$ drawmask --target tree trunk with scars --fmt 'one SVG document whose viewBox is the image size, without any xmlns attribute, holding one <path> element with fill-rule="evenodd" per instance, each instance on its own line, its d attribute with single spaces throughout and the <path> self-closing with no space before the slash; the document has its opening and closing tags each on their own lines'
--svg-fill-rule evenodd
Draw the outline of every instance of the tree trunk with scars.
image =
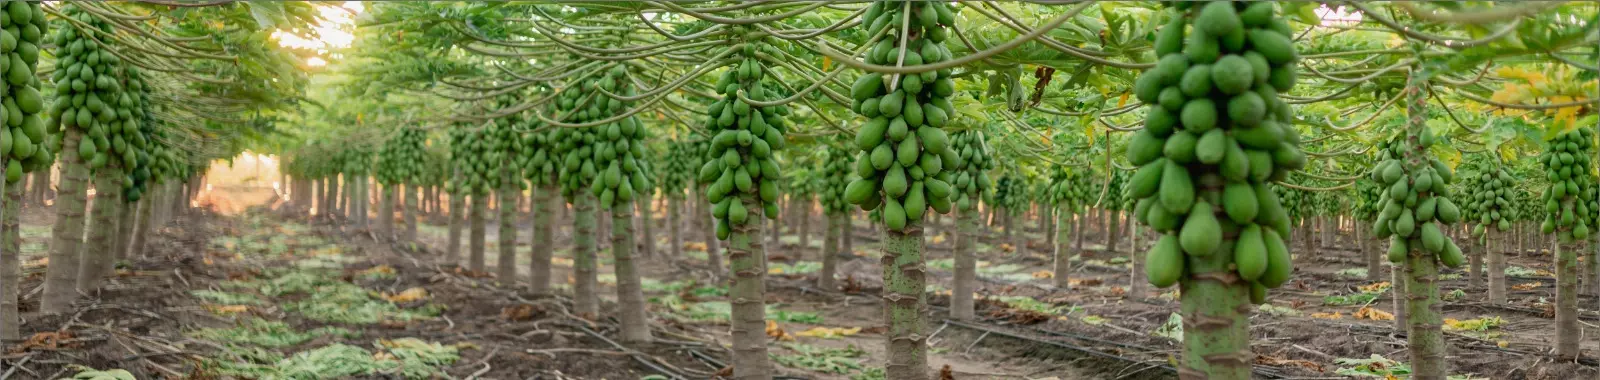
<svg viewBox="0 0 1600 380">
<path fill-rule="evenodd" d="M 15 341 L 21 339 L 19 326 L 22 321 L 19 310 L 19 302 L 21 278 L 20 250 L 21 240 L 19 229 L 20 211 L 26 189 L 19 184 L 0 180 L 0 189 L 5 198 L 0 207 L 0 341 Z"/>
<path fill-rule="evenodd" d="M 1506 276 L 1504 272 L 1506 265 L 1506 259 L 1502 249 L 1499 245 L 1501 241 L 1501 234 L 1491 229 L 1489 233 L 1487 256 L 1488 254 L 1487 273 L 1488 292 L 1489 302 L 1496 304 L 1504 304 L 1507 300 L 1507 291 Z"/>
<path fill-rule="evenodd" d="M 1355 227 L 1357 236 L 1355 241 L 1359 247 L 1367 269 L 1366 279 L 1369 281 L 1375 281 L 1379 278 L 1382 266 L 1381 251 L 1373 246 L 1376 241 L 1369 234 L 1370 226 L 1357 225 Z"/>
<path fill-rule="evenodd" d="M 1105 214 L 1108 220 L 1108 227 L 1106 239 L 1106 252 L 1113 253 L 1117 252 L 1117 247 L 1119 243 L 1120 235 L 1121 220 L 1119 211 L 1111 210 L 1108 209 Z"/>
<path fill-rule="evenodd" d="M 113 250 L 112 255 L 115 259 L 119 260 L 128 258 L 128 253 L 133 237 L 136 217 L 140 204 L 139 202 L 122 202 L 118 215 L 118 220 L 116 224 L 118 228 L 113 245 Z"/>
<path fill-rule="evenodd" d="M 1141 277 L 1144 273 L 1145 260 L 1144 249 L 1140 246 L 1141 227 L 1137 224 L 1130 224 L 1128 229 L 1129 245 L 1130 273 L 1130 285 L 1128 289 L 1128 294 L 1135 299 L 1144 299 L 1148 290 L 1148 281 Z"/>
<path fill-rule="evenodd" d="M 639 225 L 641 229 L 634 239 L 629 240 L 638 240 L 637 245 L 640 249 L 639 255 L 643 257 L 651 257 L 655 256 L 655 237 L 653 230 L 654 217 L 652 208 L 653 196 L 647 190 L 637 202 L 640 217 L 640 221 Z"/>
<path fill-rule="evenodd" d="M 1581 245 L 1574 243 L 1556 243 L 1555 262 L 1557 289 L 1555 315 L 1556 335 L 1555 352 L 1556 356 L 1565 360 L 1575 359 L 1581 354 L 1580 345 L 1582 334 L 1578 319 L 1577 299 L 1579 283 L 1578 279 L 1579 271 L 1576 254 L 1582 252 Z"/>
<path fill-rule="evenodd" d="M 926 306 L 925 285 L 924 241 L 921 226 L 916 222 L 908 222 L 903 231 L 894 231 L 888 228 L 884 228 L 883 255 L 881 260 L 884 284 L 882 291 L 884 301 L 884 314 L 888 320 L 888 329 L 885 335 L 887 350 L 886 378 L 897 380 L 919 380 L 927 378 L 928 373 L 925 323 L 922 308 Z"/>
<path fill-rule="evenodd" d="M 498 249 L 496 273 L 499 280 L 502 284 L 513 284 L 517 282 L 516 248 L 517 240 L 517 199 L 521 197 L 520 180 L 507 169 L 502 169 L 502 183 L 496 196 L 499 201 L 499 206 L 497 210 L 498 220 Z M 502 168 L 510 166 L 505 164 Z"/>
<path fill-rule="evenodd" d="M 382 195 L 380 202 L 377 223 L 377 234 L 382 241 L 388 241 L 394 238 L 394 224 L 393 220 L 397 188 L 397 184 L 380 184 Z"/>
<path fill-rule="evenodd" d="M 818 288 L 827 291 L 837 290 L 836 280 L 837 268 L 842 242 L 842 232 L 845 223 L 843 213 L 829 213 L 825 215 L 827 223 L 822 252 L 822 267 L 818 275 Z"/>
<path fill-rule="evenodd" d="M 469 253 L 468 262 L 468 269 L 475 272 L 484 272 L 486 268 L 486 259 L 485 255 L 486 245 L 486 218 L 488 203 L 490 195 L 486 192 L 476 192 L 470 195 L 470 210 L 468 214 L 469 233 L 468 240 Z"/>
<path fill-rule="evenodd" d="M 1486 247 L 1483 244 L 1482 238 L 1473 236 L 1469 231 L 1463 231 L 1457 235 L 1467 237 L 1467 254 L 1469 259 L 1467 271 L 1468 273 L 1468 290 L 1479 291 L 1484 290 L 1486 276 L 1484 269 L 1484 259 Z M 1468 223 L 1462 223 L 1465 227 Z"/>
<path fill-rule="evenodd" d="M 671 257 L 680 259 L 683 255 L 683 246 L 684 242 L 682 234 L 681 206 L 683 202 L 681 194 L 681 190 L 670 191 L 666 196 L 667 197 L 668 219 L 668 228 L 670 237 L 669 250 Z"/>
<path fill-rule="evenodd" d="M 1072 254 L 1070 242 L 1073 213 L 1062 210 L 1055 213 L 1060 220 L 1055 223 L 1056 229 L 1048 233 L 1053 243 L 1053 280 L 1055 287 L 1059 290 L 1067 290 L 1070 286 L 1071 268 L 1071 258 Z M 1138 276 L 1134 277 L 1136 283 L 1143 279 Z"/>
<path fill-rule="evenodd" d="M 975 244 L 977 240 L 978 224 L 978 219 L 981 214 L 976 209 L 962 210 L 957 206 L 956 225 L 957 230 L 954 255 L 954 277 L 951 293 L 950 310 L 952 319 L 961 320 L 975 320 L 974 292 L 976 288 L 976 261 Z"/>
<path fill-rule="evenodd" d="M 446 254 L 447 262 L 454 264 L 459 264 L 462 235 L 466 197 L 461 192 L 465 190 L 457 189 L 456 191 L 449 194 L 449 228 L 447 241 Z"/>
<path fill-rule="evenodd" d="M 54 207 L 58 216 L 52 232 L 51 252 L 45 278 L 40 311 L 46 313 L 59 313 L 68 310 L 78 294 L 76 286 L 79 269 L 79 254 L 83 241 L 89 169 L 76 153 L 80 139 L 86 137 L 75 128 L 65 128 L 62 152 L 72 152 L 58 156 L 62 170 L 59 191 Z"/>
<path fill-rule="evenodd" d="M 596 238 L 596 199 L 586 191 L 581 190 L 574 193 L 575 200 L 573 204 L 574 244 L 574 313 L 583 317 L 590 318 L 599 317 L 597 289 Z"/>
<path fill-rule="evenodd" d="M 1079 255 L 1084 255 L 1086 259 L 1087 257 L 1083 247 L 1085 231 L 1089 213 L 1085 212 L 1076 217 L 1073 234 L 1074 246 L 1073 253 Z"/>
<path fill-rule="evenodd" d="M 95 198 L 91 207 L 89 233 L 86 244 L 80 254 L 79 272 L 76 281 L 77 290 L 84 293 L 94 292 L 99 286 L 101 281 L 114 271 L 115 257 L 112 250 L 113 238 L 116 231 L 117 210 L 121 203 L 121 167 L 109 165 L 96 172 L 94 178 L 96 193 Z"/>
<path fill-rule="evenodd" d="M 144 249 L 149 236 L 156 223 L 153 215 L 159 206 L 156 201 L 157 197 L 152 194 L 152 196 L 141 199 L 135 223 L 135 229 L 131 241 L 130 251 L 127 255 L 130 257 L 136 257 L 144 255 L 145 251 Z"/>
<path fill-rule="evenodd" d="M 623 342 L 634 343 L 650 343 L 652 338 L 646 311 L 646 302 L 643 293 L 640 275 L 634 264 L 633 251 L 635 247 L 632 210 L 636 206 L 630 202 L 618 202 L 612 209 L 612 251 L 614 265 L 621 331 L 620 335 Z"/>
<path fill-rule="evenodd" d="M 1251 375 L 1248 321 L 1249 312 L 1254 309 L 1249 303 L 1250 286 L 1229 267 L 1233 260 L 1230 254 L 1213 254 L 1205 257 L 1188 256 L 1188 273 L 1180 285 L 1181 306 L 1185 329 L 1183 359 L 1178 372 L 1181 379 L 1249 379 Z M 1223 245 L 1225 252 L 1231 247 L 1231 242 Z"/>
<path fill-rule="evenodd" d="M 1438 256 L 1419 247 L 1410 247 L 1405 260 L 1408 338 L 1408 345 L 1413 368 L 1413 380 L 1443 380 L 1447 372 L 1444 350 L 1445 344 L 1441 329 L 1442 321 L 1438 280 Z M 1402 159 L 1410 170 L 1427 166 L 1429 152 L 1422 147 L 1419 140 L 1427 120 L 1427 97 L 1425 93 L 1429 87 L 1430 70 L 1425 68 L 1420 71 L 1414 71 L 1408 78 L 1404 91 L 1407 120 L 1406 138 L 1411 148 L 1404 151 Z"/>
<path fill-rule="evenodd" d="M 551 283 L 551 263 L 554 246 L 554 234 L 555 224 L 552 219 L 555 213 L 554 202 L 557 189 L 552 186 L 536 186 L 534 190 L 532 202 L 530 206 L 532 221 L 531 225 L 533 242 L 531 246 L 530 279 L 531 290 L 536 294 L 549 294 Z"/>
<path fill-rule="evenodd" d="M 322 193 L 322 180 L 318 179 L 310 180 L 310 196 L 306 201 L 306 207 L 307 217 L 311 216 L 313 212 L 317 215 L 324 213 L 323 209 L 325 208 L 321 195 Z"/>
<path fill-rule="evenodd" d="M 797 220 L 799 228 L 798 231 L 798 252 L 802 253 L 809 248 L 810 228 L 810 215 L 812 200 L 809 196 L 801 197 L 796 200 L 797 206 L 794 211 L 794 216 Z"/>
<path fill-rule="evenodd" d="M 401 238 L 403 242 L 411 243 L 415 243 L 417 238 L 418 216 L 419 213 L 418 206 L 421 188 L 415 185 L 401 187 L 404 194 L 403 220 L 405 225 Z"/>
<path fill-rule="evenodd" d="M 1040 218 L 1039 224 L 1041 234 L 1045 236 L 1045 247 L 1057 247 L 1058 235 L 1059 230 L 1056 226 L 1055 216 L 1057 212 L 1054 207 L 1046 205 L 1041 205 L 1038 211 Z"/>
<path fill-rule="evenodd" d="M 764 216 L 762 207 L 750 207 L 749 222 L 731 227 L 728 237 L 728 261 L 733 279 L 728 292 L 732 321 L 730 325 L 733 345 L 732 349 L 733 378 L 743 380 L 772 379 L 773 371 L 766 348 L 765 321 L 765 294 L 766 254 L 762 231 Z M 742 194 L 744 204 L 759 204 L 760 200 L 749 194 Z"/>
</svg>

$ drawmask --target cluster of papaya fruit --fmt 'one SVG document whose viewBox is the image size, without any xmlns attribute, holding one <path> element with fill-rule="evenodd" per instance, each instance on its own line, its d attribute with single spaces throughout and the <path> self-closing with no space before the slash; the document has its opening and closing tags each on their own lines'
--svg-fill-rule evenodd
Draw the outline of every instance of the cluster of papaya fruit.
<svg viewBox="0 0 1600 380">
<path fill-rule="evenodd" d="M 1290 40 L 1291 31 L 1273 2 L 1214 1 L 1210 2 L 1175 2 L 1167 14 L 1172 19 L 1158 32 L 1154 43 L 1159 62 L 1135 81 L 1134 94 L 1149 105 L 1143 130 L 1134 135 L 1127 148 L 1128 161 L 1140 167 L 1129 180 L 1136 218 L 1162 234 L 1146 256 L 1146 276 L 1151 284 L 1162 288 L 1179 282 L 1188 270 L 1212 272 L 1229 268 L 1252 286 L 1252 301 L 1263 303 L 1266 289 L 1282 285 L 1293 271 L 1284 237 L 1291 235 L 1288 215 L 1268 184 L 1306 165 L 1298 134 L 1291 125 L 1293 110 L 1277 95 L 1294 87 L 1297 54 Z"/>
<path fill-rule="evenodd" d="M 428 159 L 425 149 L 426 134 L 424 130 L 416 128 L 401 128 L 383 144 L 378 153 L 379 162 L 374 174 L 378 182 L 386 185 L 405 184 L 416 184 L 421 182 Z"/>
<path fill-rule="evenodd" d="M 39 53 L 47 23 L 39 2 L 0 0 L 0 54 L 0 73 L 5 77 L 0 82 L 0 93 L 8 93 L 3 102 L 5 112 L 0 112 L 0 159 L 6 160 L 4 181 L 8 183 L 19 181 L 24 173 L 48 167 L 53 163 L 61 145 L 59 134 L 52 128 L 47 128 L 42 113 L 44 102 L 36 72 Z M 59 117 L 66 109 L 60 109 L 53 113 Z M 64 77 L 63 70 L 56 70 L 58 77 Z M 57 37 L 58 44 L 65 39 Z M 65 62 L 66 56 L 57 61 Z"/>
<path fill-rule="evenodd" d="M 1276 195 L 1279 200 L 1281 207 L 1291 222 L 1297 221 L 1310 216 L 1309 208 L 1310 198 L 1308 192 L 1297 189 L 1284 186 L 1269 186 Z"/>
<path fill-rule="evenodd" d="M 821 169 L 820 190 L 821 194 L 820 201 L 824 211 L 827 215 L 841 214 L 847 212 L 850 204 L 845 201 L 844 194 L 847 187 L 852 180 L 851 176 L 854 165 L 853 155 L 846 149 L 830 145 L 825 149 L 823 168 Z"/>
<path fill-rule="evenodd" d="M 90 168 L 97 169 L 122 161 L 131 162 L 137 160 L 126 146 L 129 138 L 137 134 L 139 120 L 132 117 L 138 100 L 133 97 L 138 93 L 124 86 L 125 73 L 121 58 L 95 41 L 79 33 L 76 28 L 61 28 L 56 36 L 58 60 L 54 78 L 58 100 L 52 110 L 62 126 L 83 132 L 86 136 L 79 141 L 76 149 L 79 158 L 87 162 Z M 111 25 L 75 7 L 65 10 L 68 17 L 108 34 L 113 32 Z M 113 147 L 114 140 L 121 140 L 120 147 Z M 25 106 L 19 102 L 18 108 Z"/>
<path fill-rule="evenodd" d="M 132 101 L 128 118 L 123 120 L 124 125 L 119 135 L 111 137 L 111 152 L 121 156 L 122 183 L 124 199 L 129 202 L 138 201 L 148 189 L 148 183 L 156 179 L 151 169 L 156 162 L 155 157 L 170 153 L 165 145 L 156 142 L 155 136 L 159 131 L 157 122 L 150 112 L 151 108 L 148 95 L 150 90 L 138 69 L 130 67 L 125 70 L 127 92 Z"/>
<path fill-rule="evenodd" d="M 957 152 L 955 162 L 944 162 L 946 169 L 953 174 L 952 191 L 953 201 L 959 210 L 964 211 L 975 210 L 983 193 L 992 190 L 993 184 L 986 173 L 995 167 L 995 161 L 988 151 L 982 132 L 964 131 L 955 133 L 951 138 L 951 150 Z"/>
<path fill-rule="evenodd" d="M 372 157 L 367 147 L 358 145 L 351 145 L 343 148 L 335 155 L 335 159 L 339 173 L 343 173 L 346 177 L 347 184 L 355 178 L 359 178 L 364 176 L 369 173 Z"/>
<path fill-rule="evenodd" d="M 1449 167 L 1427 153 L 1434 142 L 1432 134 L 1426 127 L 1413 137 L 1392 139 L 1380 145 L 1380 160 L 1371 173 L 1371 179 L 1380 182 L 1385 190 L 1380 196 L 1382 208 L 1372 228 L 1375 238 L 1390 238 L 1388 257 L 1391 262 L 1400 263 L 1413 248 L 1437 255 L 1440 262 L 1450 267 L 1457 267 L 1465 263 L 1465 256 L 1453 240 L 1444 235 L 1442 225 L 1454 224 L 1462 218 L 1461 210 L 1450 198 L 1449 185 L 1453 180 L 1454 173 Z M 1406 151 L 1412 151 L 1412 157 L 1407 157 Z"/>
<path fill-rule="evenodd" d="M 1355 194 L 1352 215 L 1357 220 L 1375 220 L 1382 206 L 1381 202 L 1381 197 L 1382 189 L 1378 183 L 1378 181 L 1367 178 L 1363 178 L 1357 180 L 1353 190 Z"/>
<path fill-rule="evenodd" d="M 1470 166 L 1471 171 L 1463 170 L 1462 183 L 1466 193 L 1464 215 L 1468 221 L 1476 219 L 1477 223 L 1473 230 L 1473 234 L 1480 237 L 1485 235 L 1490 227 L 1503 231 L 1511 231 L 1511 222 L 1517 218 L 1517 211 L 1511 204 L 1515 198 L 1514 179 L 1499 162 L 1488 159 L 1482 159 Z"/>
<path fill-rule="evenodd" d="M 632 201 L 636 192 L 647 190 L 653 185 L 649 178 L 649 164 L 645 160 L 643 140 L 648 132 L 636 117 L 631 116 L 597 126 L 585 128 L 557 128 L 545 135 L 552 157 L 559 156 L 559 184 L 564 195 L 570 199 L 586 188 L 594 196 L 599 198 L 601 207 L 608 209 Z M 623 102 L 611 96 L 635 96 L 636 90 L 627 79 L 628 73 L 624 65 L 614 65 L 599 77 L 590 76 L 564 89 L 555 100 L 556 113 L 569 123 L 589 123 L 609 119 L 628 110 Z"/>
<path fill-rule="evenodd" d="M 702 158 L 707 152 L 703 137 L 693 136 L 688 139 L 680 140 L 668 145 L 661 168 L 659 184 L 664 191 L 680 195 L 690 186 L 695 183 L 696 171 L 704 163 Z"/>
<path fill-rule="evenodd" d="M 511 112 L 494 119 L 491 124 L 487 125 L 483 135 L 488 141 L 489 185 L 495 188 L 510 187 L 520 190 L 525 189 L 524 174 L 526 168 L 534 165 L 533 161 L 537 154 L 525 138 L 535 134 L 523 130 L 528 127 L 526 118 L 519 112 Z M 500 95 L 496 99 L 497 109 L 506 110 L 515 108 L 522 99 L 514 92 Z M 543 164 L 550 164 L 547 156 Z"/>
<path fill-rule="evenodd" d="M 857 133 L 855 143 L 861 152 L 856 161 L 857 179 L 846 187 L 846 200 L 866 210 L 882 209 L 880 218 L 888 229 L 898 231 L 917 224 L 930 208 L 939 213 L 950 212 L 953 175 L 944 168 L 957 162 L 959 152 L 951 150 L 949 138 L 943 128 L 955 112 L 950 100 L 955 90 L 950 68 L 905 74 L 864 73 L 851 87 L 852 109 L 868 119 Z M 867 56 L 868 63 L 895 66 L 913 66 L 942 62 L 951 59 L 951 51 L 943 44 L 956 20 L 949 3 L 909 1 L 875 1 L 863 14 L 862 22 L 876 41 Z"/>
<path fill-rule="evenodd" d="M 1046 201 L 1064 212 L 1076 212 L 1093 202 L 1092 186 L 1088 177 L 1084 173 L 1088 170 L 1071 170 L 1057 167 L 1051 175 L 1051 182 L 1046 191 Z"/>
<path fill-rule="evenodd" d="M 450 181 L 447 190 L 457 194 L 475 196 L 488 194 L 496 178 L 493 173 L 497 161 L 490 159 L 491 150 L 486 131 L 488 125 L 480 126 L 469 123 L 461 123 L 452 128 L 449 133 L 451 142 L 450 149 L 450 158 L 457 176 L 455 181 Z"/>
<path fill-rule="evenodd" d="M 778 215 L 779 181 L 783 180 L 775 154 L 787 145 L 783 132 L 788 126 L 789 108 L 783 105 L 761 106 L 744 101 L 740 96 L 755 101 L 770 101 L 780 97 L 775 90 L 777 86 L 765 81 L 768 77 L 765 65 L 757 55 L 758 51 L 771 56 L 779 56 L 775 46 L 761 40 L 753 40 L 731 47 L 744 58 L 733 68 L 724 72 L 718 80 L 716 92 L 723 97 L 708 108 L 705 130 L 715 131 L 708 148 L 706 161 L 699 170 L 699 181 L 708 184 L 707 199 L 713 206 L 713 216 L 718 222 L 716 228 L 719 239 L 727 239 L 734 226 L 756 222 L 750 209 L 759 207 L 766 217 L 776 219 Z"/>
<path fill-rule="evenodd" d="M 1546 176 L 1550 183 L 1541 199 L 1545 208 L 1545 218 L 1540 227 L 1544 234 L 1556 233 L 1560 241 L 1565 242 L 1588 239 L 1595 225 L 1596 213 L 1600 208 L 1596 203 L 1594 167 L 1592 161 L 1594 153 L 1594 131 L 1588 128 L 1579 128 L 1556 136 L 1538 159 L 1544 163 Z"/>
<path fill-rule="evenodd" d="M 996 182 L 989 204 L 1011 214 L 1022 213 L 1028 206 L 1028 187 L 1025 181 L 1017 175 L 1003 175 Z"/>
</svg>

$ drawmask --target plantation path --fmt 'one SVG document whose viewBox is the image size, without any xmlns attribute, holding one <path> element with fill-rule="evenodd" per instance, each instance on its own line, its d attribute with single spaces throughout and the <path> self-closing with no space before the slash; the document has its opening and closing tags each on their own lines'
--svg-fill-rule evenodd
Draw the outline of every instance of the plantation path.
<svg viewBox="0 0 1600 380">
<path fill-rule="evenodd" d="M 68 363 L 103 369 L 124 368 L 140 378 L 242 377 L 251 378 L 581 378 L 586 379 L 707 378 L 728 363 L 726 295 L 706 265 L 702 243 L 689 243 L 684 257 L 667 257 L 665 234 L 656 237 L 658 256 L 641 260 L 657 345 L 624 348 L 611 342 L 618 328 L 609 317 L 593 322 L 567 312 L 568 300 L 530 295 L 520 287 L 499 287 L 488 274 L 468 272 L 439 260 L 447 228 L 423 224 L 421 251 L 376 243 L 365 233 L 345 232 L 322 221 L 256 207 L 232 217 L 198 211 L 156 234 L 148 257 L 128 263 L 102 292 L 69 315 L 31 316 L 22 329 L 33 338 L 3 355 L 18 366 L 0 369 L 5 378 L 55 378 L 80 370 Z M 1175 379 L 1169 363 L 1178 355 L 1175 292 L 1151 290 L 1138 300 L 1128 298 L 1126 244 L 1116 256 L 1093 243 L 1077 262 L 1072 292 L 1054 290 L 1042 236 L 1028 229 L 1024 253 L 1016 254 L 999 232 L 979 242 L 979 321 L 959 322 L 944 320 L 950 280 L 949 238 L 930 233 L 930 365 L 960 379 Z M 1253 327 L 1258 377 L 1338 377 L 1360 373 L 1391 373 L 1405 366 L 1404 335 L 1381 319 L 1392 303 L 1385 284 L 1362 280 L 1353 251 L 1300 248 L 1301 271 L 1286 291 L 1255 312 Z M 870 379 L 881 378 L 883 334 L 874 233 L 858 224 L 854 254 L 840 264 L 844 289 L 821 290 L 814 287 L 820 242 L 816 232 L 806 247 L 789 228 L 769 254 L 770 349 L 782 375 L 795 378 Z M 1518 271 L 1512 305 L 1493 306 L 1455 295 L 1444 311 L 1458 321 L 1450 334 L 1455 374 L 1497 379 L 1563 379 L 1595 375 L 1594 365 L 1552 363 L 1539 350 L 1551 341 L 1546 299 L 1552 291 L 1546 255 L 1512 255 Z M 613 315 L 614 281 L 602 251 L 603 315 Z M 554 278 L 565 281 L 571 266 L 567 249 L 557 249 Z M 45 216 L 25 215 L 24 237 L 40 234 Z M 42 262 L 32 259 L 23 291 L 38 287 Z M 1464 279 L 1447 274 L 1446 292 L 1467 287 Z M 492 224 L 487 263 L 496 263 Z M 24 312 L 37 307 L 37 298 L 24 297 Z M 567 247 L 565 228 L 558 232 L 557 247 Z M 25 247 L 24 254 L 42 255 L 42 247 Z"/>
</svg>

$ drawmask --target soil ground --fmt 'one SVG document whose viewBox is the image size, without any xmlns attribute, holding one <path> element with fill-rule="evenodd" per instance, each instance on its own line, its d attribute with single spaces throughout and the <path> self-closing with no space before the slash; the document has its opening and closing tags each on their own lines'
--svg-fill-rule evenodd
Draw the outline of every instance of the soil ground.
<svg viewBox="0 0 1600 380">
<path fill-rule="evenodd" d="M 614 344 L 615 320 L 571 315 L 566 297 L 534 295 L 520 284 L 505 284 L 441 259 L 448 229 L 442 216 L 427 217 L 417 247 L 384 244 L 351 226 L 294 213 L 255 190 L 220 189 L 204 205 L 155 233 L 145 256 L 121 264 L 115 278 L 68 314 L 40 315 L 36 311 L 52 214 L 32 210 L 24 213 L 24 342 L 8 342 L 0 358 L 0 379 L 56 379 L 89 368 L 127 370 L 139 378 L 374 378 L 585 379 L 706 378 L 726 370 L 728 335 L 719 277 L 706 265 L 703 236 L 686 227 L 684 257 L 670 257 L 663 211 L 652 222 L 656 255 L 640 260 L 657 343 L 642 348 Z M 951 272 L 950 217 L 928 232 L 930 366 L 957 379 L 1173 379 L 1180 350 L 1175 289 L 1131 290 L 1128 241 L 1109 251 L 1099 230 L 1088 233 L 1085 250 L 1076 256 L 1070 289 L 1053 287 L 1050 251 L 1037 224 L 1019 220 L 1024 248 L 1017 250 L 1000 227 L 986 229 L 979 242 L 979 321 L 946 321 Z M 1363 276 L 1352 237 L 1335 233 L 1335 241 L 1296 247 L 1297 276 L 1251 316 L 1257 378 L 1339 379 L 1371 374 L 1404 374 L 1405 334 L 1379 312 L 1392 312 L 1392 292 Z M 816 217 L 804 245 L 797 228 L 784 227 L 769 255 L 770 352 L 785 378 L 881 379 L 883 334 L 874 231 L 861 219 L 852 228 L 855 251 L 841 258 L 841 289 L 815 289 L 823 221 Z M 1549 303 L 1554 297 L 1548 252 L 1510 254 L 1516 273 L 1511 303 L 1492 305 L 1456 271 L 1449 271 L 1440 292 L 1447 295 L 1451 374 L 1483 379 L 1575 379 L 1599 375 L 1594 362 L 1561 363 L 1548 354 L 1554 328 Z M 570 279 L 569 228 L 558 228 L 553 277 L 564 292 Z M 614 281 L 605 251 L 601 251 L 603 315 L 613 315 Z M 527 221 L 519 221 L 519 268 L 526 268 L 529 246 Z M 1586 334 L 1596 331 L 1595 297 L 1583 298 Z M 489 225 L 486 263 L 495 265 L 497 228 Z M 1594 339 L 1583 345 L 1590 358 L 1600 352 Z"/>
</svg>

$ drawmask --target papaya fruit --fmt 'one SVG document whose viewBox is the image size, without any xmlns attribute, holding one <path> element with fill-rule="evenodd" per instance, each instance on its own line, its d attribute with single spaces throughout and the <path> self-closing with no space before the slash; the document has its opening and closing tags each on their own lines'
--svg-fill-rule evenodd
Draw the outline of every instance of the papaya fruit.
<svg viewBox="0 0 1600 380">
<path fill-rule="evenodd" d="M 1236 238 L 1232 253 L 1236 270 L 1240 277 L 1250 281 L 1255 281 L 1266 272 L 1269 260 L 1262 230 L 1257 224 L 1246 224 Z"/>
<path fill-rule="evenodd" d="M 1185 262 L 1178 239 L 1172 234 L 1163 234 L 1147 253 L 1145 269 L 1147 280 L 1150 284 L 1159 288 L 1164 288 L 1177 283 L 1183 272 Z"/>
<path fill-rule="evenodd" d="M 1222 231 L 1211 205 L 1203 200 L 1199 200 L 1194 203 L 1180 231 L 1179 237 L 1180 243 L 1185 253 L 1196 256 L 1204 257 L 1214 253 L 1222 242 Z"/>
<path fill-rule="evenodd" d="M 1287 244 L 1276 231 L 1270 228 L 1262 228 L 1262 238 L 1267 255 L 1266 269 L 1257 280 L 1260 284 L 1269 288 L 1276 288 L 1286 282 L 1291 277 L 1293 269 L 1292 258 Z"/>
</svg>

